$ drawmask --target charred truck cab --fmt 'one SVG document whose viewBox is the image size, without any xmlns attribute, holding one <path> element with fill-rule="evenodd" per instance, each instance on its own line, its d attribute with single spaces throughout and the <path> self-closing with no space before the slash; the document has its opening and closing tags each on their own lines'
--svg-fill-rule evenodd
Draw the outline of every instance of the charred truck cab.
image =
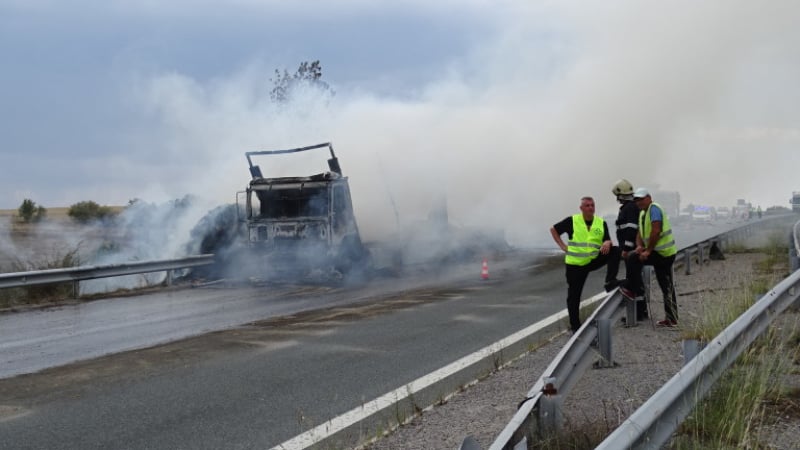
<svg viewBox="0 0 800 450">
<path fill-rule="evenodd" d="M 340 276 L 365 267 L 369 255 L 362 243 L 353 211 L 348 179 L 343 175 L 331 142 L 296 149 L 245 152 L 252 180 L 246 190 L 245 217 L 248 247 L 265 263 L 264 272 L 273 275 L 305 275 L 315 272 Z M 252 157 L 303 152 L 327 147 L 331 156 L 328 160 L 329 171 L 308 176 L 265 178 L 259 166 L 253 164 Z"/>
</svg>

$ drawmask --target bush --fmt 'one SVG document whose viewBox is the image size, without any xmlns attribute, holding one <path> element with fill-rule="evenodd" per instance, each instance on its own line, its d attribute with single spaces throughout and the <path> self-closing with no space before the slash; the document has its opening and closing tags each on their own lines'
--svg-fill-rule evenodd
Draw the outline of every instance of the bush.
<svg viewBox="0 0 800 450">
<path fill-rule="evenodd" d="M 18 216 L 24 223 L 38 222 L 46 217 L 46 209 L 41 206 L 37 206 L 35 202 L 29 199 L 24 199 L 18 210 Z"/>
<path fill-rule="evenodd" d="M 85 224 L 95 220 L 100 221 L 112 218 L 115 216 L 115 212 L 109 206 L 101 206 L 93 201 L 84 201 L 71 205 L 68 211 L 68 216 L 77 222 Z"/>
</svg>

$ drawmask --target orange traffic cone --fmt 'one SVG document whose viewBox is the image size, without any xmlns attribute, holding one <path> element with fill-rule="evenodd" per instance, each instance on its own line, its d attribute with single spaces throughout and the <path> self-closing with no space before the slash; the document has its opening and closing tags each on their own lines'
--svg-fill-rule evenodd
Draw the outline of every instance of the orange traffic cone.
<svg viewBox="0 0 800 450">
<path fill-rule="evenodd" d="M 489 278 L 488 263 L 487 259 L 483 259 L 482 266 L 481 274 L 481 278 L 485 280 Z"/>
</svg>

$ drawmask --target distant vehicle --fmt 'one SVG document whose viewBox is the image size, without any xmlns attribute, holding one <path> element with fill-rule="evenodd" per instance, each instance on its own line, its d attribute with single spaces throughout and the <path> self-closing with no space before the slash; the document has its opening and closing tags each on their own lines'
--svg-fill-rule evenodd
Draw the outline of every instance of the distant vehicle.
<svg viewBox="0 0 800 450">
<path fill-rule="evenodd" d="M 716 215 L 718 220 L 729 220 L 731 217 L 731 212 L 730 208 L 726 207 L 720 207 L 716 209 Z"/>
<path fill-rule="evenodd" d="M 794 191 L 792 194 L 791 204 L 793 213 L 794 212 L 800 212 L 800 191 Z"/>
<path fill-rule="evenodd" d="M 692 213 L 692 221 L 702 223 L 711 223 L 713 220 L 712 210 L 710 208 L 701 206 L 697 206 Z"/>
<path fill-rule="evenodd" d="M 698 222 L 705 222 L 710 223 L 712 220 L 711 214 L 707 211 L 703 211 L 705 212 L 697 212 L 693 213 L 692 218 L 693 221 Z"/>
<path fill-rule="evenodd" d="M 752 208 L 752 204 L 749 202 L 747 202 L 743 199 L 737 199 L 737 203 L 733 208 L 731 214 L 734 219 L 748 220 L 750 217 Z"/>
</svg>

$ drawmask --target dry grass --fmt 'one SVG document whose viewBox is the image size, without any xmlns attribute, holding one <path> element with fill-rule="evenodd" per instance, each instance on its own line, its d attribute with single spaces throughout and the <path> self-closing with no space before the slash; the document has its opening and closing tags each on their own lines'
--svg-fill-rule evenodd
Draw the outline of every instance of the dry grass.
<svg viewBox="0 0 800 450">
<path fill-rule="evenodd" d="M 798 349 L 796 343 L 798 338 L 797 323 L 772 327 L 752 344 L 722 376 L 708 395 L 697 404 L 694 410 L 680 428 L 670 448 L 693 450 L 707 449 L 772 448 L 763 438 L 765 431 L 783 416 L 791 415 L 796 407 L 796 396 L 793 389 L 785 384 L 796 368 Z M 766 256 L 755 265 L 753 272 L 741 282 L 741 288 L 731 293 L 717 293 L 718 299 L 708 299 L 709 303 L 718 306 L 707 308 L 694 333 L 707 339 L 717 334 L 757 301 L 761 294 L 779 281 L 786 269 L 785 249 L 782 240 L 770 239 L 766 246 L 759 251 Z"/>
<path fill-rule="evenodd" d="M 47 216 L 44 221 L 37 223 L 25 223 L 17 219 L 17 209 L 0 209 L 0 273 L 73 267 L 81 263 L 80 251 L 86 238 L 91 236 L 84 226 L 74 223 L 68 215 L 69 207 L 47 208 Z M 24 288 L 0 290 L 0 309 L 19 305 L 38 304 L 61 300 L 74 296 L 71 283 L 62 285 L 34 286 Z M 124 207 L 116 206 L 111 208 L 115 211 L 122 211 Z"/>
</svg>

